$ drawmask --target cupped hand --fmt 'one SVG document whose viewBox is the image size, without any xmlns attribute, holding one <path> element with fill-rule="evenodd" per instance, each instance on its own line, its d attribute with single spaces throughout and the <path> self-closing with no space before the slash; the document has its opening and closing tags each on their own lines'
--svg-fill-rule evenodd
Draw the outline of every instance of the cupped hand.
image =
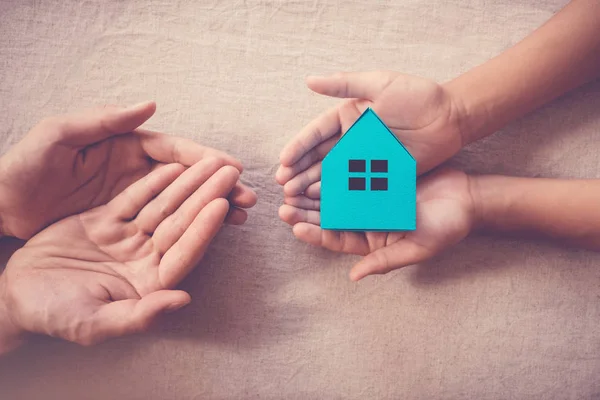
<svg viewBox="0 0 600 400">
<path fill-rule="evenodd" d="M 242 171 L 242 163 L 226 153 L 199 145 L 190 140 L 137 128 L 152 116 L 156 109 L 155 102 L 145 102 L 129 108 L 111 106 L 85 111 L 77 114 L 58 116 L 46 119 L 33 128 L 23 139 L 0 158 L 0 229 L 2 234 L 27 239 L 48 225 L 60 219 L 106 203 L 132 183 L 144 176 L 162 163 L 178 163 L 188 167 L 205 158 L 215 158 L 220 165 L 230 165 Z M 233 207 L 251 207 L 256 201 L 256 194 L 244 185 L 238 183 L 229 198 Z M 244 222 L 244 212 L 238 209 L 234 223 Z"/>
<path fill-rule="evenodd" d="M 303 195 L 285 198 L 285 204 L 280 207 L 279 214 L 281 219 L 293 226 L 293 233 L 300 240 L 338 252 L 361 255 L 365 257 L 353 267 L 350 273 L 350 278 L 355 281 L 372 274 L 383 274 L 402 267 L 423 262 L 465 238 L 473 227 L 476 221 L 475 205 L 470 190 L 469 178 L 464 172 L 446 169 L 433 172 L 419 180 L 417 187 L 417 227 L 415 231 L 405 232 L 356 232 L 323 230 L 319 227 L 320 221 L 320 198 L 309 198 Z"/>
<path fill-rule="evenodd" d="M 10 320 L 20 336 L 27 333 L 45 334 L 86 345 L 96 343 L 113 337 L 145 330 L 158 315 L 181 308 L 190 302 L 190 295 L 174 288 L 200 260 L 228 213 L 240 213 L 239 209 L 230 211 L 226 198 L 238 181 L 239 171 L 231 166 L 220 166 L 216 159 L 205 159 L 189 168 L 177 163 L 161 166 L 123 191 L 107 204 L 59 221 L 40 232 L 10 258 L 5 271 L 0 277 L 0 301 L 10 313 Z"/>
<path fill-rule="evenodd" d="M 457 102 L 443 86 L 425 79 L 386 71 L 373 72 L 342 73 L 327 77 L 312 77 L 307 80 L 308 87 L 318 93 L 335 97 L 350 98 L 315 119 L 299 132 L 283 149 L 280 156 L 281 165 L 276 174 L 276 179 L 284 188 L 284 194 L 291 197 L 304 192 L 309 196 L 319 190 L 321 174 L 321 161 L 340 138 L 367 108 L 371 107 L 406 147 L 417 161 L 417 169 L 419 174 L 426 172 L 453 156 L 463 146 L 460 128 L 460 108 Z"/>
</svg>

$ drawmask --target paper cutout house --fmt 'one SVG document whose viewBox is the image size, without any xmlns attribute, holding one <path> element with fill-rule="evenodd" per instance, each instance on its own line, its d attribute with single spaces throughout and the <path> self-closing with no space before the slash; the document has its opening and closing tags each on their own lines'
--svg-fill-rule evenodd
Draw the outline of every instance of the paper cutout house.
<svg viewBox="0 0 600 400">
<path fill-rule="evenodd" d="M 369 107 L 341 138 L 322 161 L 321 194 L 321 228 L 331 230 L 364 231 L 408 231 L 416 229 L 416 161 L 403 145 L 381 120 Z"/>
</svg>

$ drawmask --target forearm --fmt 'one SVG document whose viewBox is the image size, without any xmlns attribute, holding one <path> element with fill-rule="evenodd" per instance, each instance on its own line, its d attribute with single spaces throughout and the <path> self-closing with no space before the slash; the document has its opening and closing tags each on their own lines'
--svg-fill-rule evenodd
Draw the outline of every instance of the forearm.
<svg viewBox="0 0 600 400">
<path fill-rule="evenodd" d="M 20 331 L 14 324 L 10 317 L 9 311 L 5 296 L 6 291 L 5 288 L 5 282 L 2 275 L 0 275 L 0 356 L 15 349 L 21 345 L 23 341 Z"/>
<path fill-rule="evenodd" d="M 494 176 L 470 176 L 471 191 L 475 205 L 477 225 L 480 229 L 504 232 L 516 232 L 537 234 L 566 241 L 576 246 L 600 250 L 600 210 L 598 206 L 600 199 L 600 180 L 564 180 Z"/>
<path fill-rule="evenodd" d="M 600 2 L 596 0 L 574 0 L 546 23 L 518 44 L 491 60 L 449 82 L 445 85 L 455 100 L 462 115 L 460 123 L 465 145 L 492 133 L 512 120 L 525 114 L 568 91 L 600 76 Z"/>
</svg>

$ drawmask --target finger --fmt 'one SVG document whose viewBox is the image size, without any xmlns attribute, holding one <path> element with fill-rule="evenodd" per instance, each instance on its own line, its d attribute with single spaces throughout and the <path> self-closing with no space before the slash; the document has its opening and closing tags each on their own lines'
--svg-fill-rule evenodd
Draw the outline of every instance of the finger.
<svg viewBox="0 0 600 400">
<path fill-rule="evenodd" d="M 248 217 L 248 215 L 246 211 L 238 208 L 232 207 L 230 207 L 230 209 L 225 219 L 225 223 L 232 225 L 241 225 L 245 223 Z"/>
<path fill-rule="evenodd" d="M 316 163 L 324 159 L 327 154 L 334 146 L 337 142 L 339 138 L 335 136 L 313 148 L 295 163 L 291 166 L 288 167 L 281 165 L 276 172 L 276 180 L 279 184 L 283 185 L 297 175 Z"/>
<path fill-rule="evenodd" d="M 320 225 L 320 212 L 311 210 L 307 210 L 299 208 L 284 204 L 279 209 L 279 217 L 285 222 L 291 225 L 294 225 L 301 222 L 305 222 L 310 223 L 316 225 Z"/>
<path fill-rule="evenodd" d="M 258 199 L 256 193 L 252 189 L 240 182 L 238 182 L 229 195 L 228 199 L 233 206 L 241 208 L 250 208 L 256 205 Z"/>
<path fill-rule="evenodd" d="M 56 121 L 60 127 L 58 131 L 60 136 L 60 141 L 71 146 L 83 147 L 103 140 L 111 136 L 123 134 L 131 132 L 148 120 L 156 112 L 156 104 L 153 102 L 145 102 L 129 107 L 106 107 L 89 110 L 76 114 L 57 117 Z"/>
<path fill-rule="evenodd" d="M 177 242 L 190 226 L 201 211 L 208 204 L 218 198 L 226 198 L 233 188 L 239 177 L 239 172 L 232 166 L 224 166 L 212 176 L 199 188 L 180 206 L 178 210 L 161 222 L 154 232 L 153 236 L 153 240 L 159 251 L 164 254 Z"/>
<path fill-rule="evenodd" d="M 350 280 L 357 281 L 367 276 L 373 274 L 384 274 L 396 269 L 422 262 L 432 256 L 431 252 L 426 248 L 417 244 L 407 239 L 403 239 L 388 246 L 379 249 L 367 255 L 350 270 Z"/>
<path fill-rule="evenodd" d="M 312 184 L 305 189 L 304 194 L 306 196 L 312 199 L 316 199 L 318 200 L 320 199 L 321 181 Z"/>
<path fill-rule="evenodd" d="M 208 147 L 203 146 L 191 140 L 184 138 L 146 130 L 139 129 L 134 132 L 140 137 L 142 147 L 148 156 L 157 161 L 165 163 L 179 163 L 187 166 L 191 166 L 204 158 L 211 157 L 223 159 L 226 164 L 233 166 L 242 172 L 243 168 L 241 162 L 232 156 L 224 152 Z"/>
<path fill-rule="evenodd" d="M 173 287 L 183 279 L 195 266 L 203 257 L 210 243 L 220 228 L 229 210 L 229 204 L 226 199 L 218 198 L 206 205 L 195 218 L 190 226 L 174 245 L 164 254 L 159 267 L 159 279 L 163 286 L 168 288 Z"/>
<path fill-rule="evenodd" d="M 154 170 L 144 177 L 128 187 L 108 203 L 108 207 L 114 211 L 118 218 L 129 220 L 133 219 L 143 207 L 180 176 L 186 168 L 180 164 L 169 164 Z"/>
<path fill-rule="evenodd" d="M 79 339 L 80 344 L 89 345 L 101 342 L 108 339 L 125 335 L 142 332 L 148 329 L 154 319 L 161 314 L 175 311 L 190 303 L 191 299 L 188 293 L 177 290 L 161 290 L 149 294 L 140 299 L 131 299 L 112 302 L 101 307 L 93 316 L 90 322 L 91 327 L 89 334 Z"/>
<path fill-rule="evenodd" d="M 161 168 L 169 164 L 154 162 L 156 163 L 151 164 L 151 171 L 153 171 L 157 169 Z"/>
<path fill-rule="evenodd" d="M 320 200 L 316 200 L 302 195 L 298 195 L 300 196 L 286 197 L 284 199 L 284 203 L 291 206 L 302 209 L 309 210 L 320 211 Z"/>
<path fill-rule="evenodd" d="M 364 255 L 369 253 L 369 247 L 364 234 L 356 232 L 323 230 L 318 226 L 313 224 L 301 222 L 293 226 L 293 234 L 300 240 L 315 246 L 323 247 L 329 250 L 351 254 Z"/>
<path fill-rule="evenodd" d="M 320 94 L 341 98 L 355 98 L 373 100 L 393 81 L 394 73 L 383 71 L 369 71 L 367 72 L 342 72 L 334 74 L 330 76 L 312 76 L 307 78 L 307 84 L 310 89 Z"/>
<path fill-rule="evenodd" d="M 202 160 L 187 169 L 172 183 L 146 205 L 139 212 L 135 220 L 136 225 L 146 232 L 150 233 L 154 232 L 160 223 L 176 211 L 183 203 L 188 198 L 203 184 L 221 168 L 225 163 L 222 159 L 210 157 Z"/>
<path fill-rule="evenodd" d="M 339 106 L 329 110 L 321 115 L 311 122 L 305 127 L 285 146 L 280 155 L 280 161 L 283 166 L 290 167 L 299 160 L 312 149 L 322 143 L 341 132 L 341 123 L 339 113 Z"/>
<path fill-rule="evenodd" d="M 238 181 L 236 185 L 228 197 L 228 199 L 232 205 L 232 206 L 242 208 L 251 208 L 256 205 L 258 199 L 257 195 L 255 191 L 239 181 Z M 159 168 L 167 164 L 163 163 L 154 163 L 152 170 Z"/>
<path fill-rule="evenodd" d="M 296 176 L 284 185 L 283 189 L 285 196 L 295 196 L 299 194 L 304 192 L 304 190 L 312 184 L 316 182 L 320 181 L 322 168 L 321 167 L 322 162 L 318 162 L 309 168 L 305 171 Z"/>
</svg>

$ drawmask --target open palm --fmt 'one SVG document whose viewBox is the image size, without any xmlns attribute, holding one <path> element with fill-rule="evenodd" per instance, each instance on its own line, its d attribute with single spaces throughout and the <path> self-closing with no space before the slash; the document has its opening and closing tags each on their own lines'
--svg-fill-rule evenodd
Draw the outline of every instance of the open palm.
<svg viewBox="0 0 600 400">
<path fill-rule="evenodd" d="M 127 108 L 112 106 L 84 111 L 79 113 L 48 118 L 37 125 L 17 144 L 0 159 L 0 219 L 2 234 L 27 239 L 48 225 L 60 219 L 106 203 L 128 186 L 147 174 L 162 163 L 178 163 L 189 166 L 203 159 L 214 158 L 222 165 L 233 165 L 241 171 L 242 166 L 240 162 L 226 153 L 200 145 L 190 140 L 160 133 L 136 129 L 155 113 L 156 106 L 152 101 Z M 256 202 L 256 194 L 242 184 L 238 184 L 230 197 L 233 207 L 250 207 Z M 245 221 L 245 211 L 239 209 L 230 216 L 231 222 L 238 223 Z"/>
<path fill-rule="evenodd" d="M 279 210 L 281 219 L 293 226 L 294 235 L 300 240 L 338 252 L 350 253 L 365 256 L 362 260 L 354 266 L 350 274 L 351 280 L 358 280 L 370 274 L 382 274 L 401 267 L 418 263 L 428 259 L 467 236 L 473 225 L 475 211 L 469 187 L 469 178 L 463 172 L 451 170 L 440 170 L 432 173 L 422 178 L 417 185 L 417 227 L 415 231 L 405 232 L 356 232 L 323 230 L 319 227 L 320 219 L 320 200 L 303 196 L 285 197 L 285 204 Z"/>
<path fill-rule="evenodd" d="M 229 210 L 227 197 L 239 178 L 238 170 L 230 166 L 221 167 L 212 160 L 200 162 L 187 169 L 178 163 L 162 166 L 129 187 L 107 204 L 57 222 L 35 236 L 11 257 L 4 274 L 0 278 L 0 289 L 4 288 L 5 301 L 11 314 L 11 320 L 21 333 L 30 332 L 48 335 L 87 345 L 120 335 L 142 331 L 161 313 L 175 310 L 189 303 L 191 297 L 187 293 L 173 289 L 201 259 L 208 245 L 221 226 Z"/>
<path fill-rule="evenodd" d="M 309 78 L 308 85 L 314 92 L 336 97 L 350 98 L 313 120 L 285 146 L 280 155 L 281 165 L 276 175 L 277 181 L 284 186 L 284 195 L 293 196 L 303 193 L 310 197 L 319 192 L 321 173 L 321 161 L 340 138 L 368 107 L 372 108 L 407 148 L 417 161 L 417 172 L 420 174 L 428 171 L 454 155 L 463 146 L 457 118 L 456 105 L 444 87 L 426 79 L 385 71 L 356 73 L 343 73 L 324 78 Z"/>
</svg>

